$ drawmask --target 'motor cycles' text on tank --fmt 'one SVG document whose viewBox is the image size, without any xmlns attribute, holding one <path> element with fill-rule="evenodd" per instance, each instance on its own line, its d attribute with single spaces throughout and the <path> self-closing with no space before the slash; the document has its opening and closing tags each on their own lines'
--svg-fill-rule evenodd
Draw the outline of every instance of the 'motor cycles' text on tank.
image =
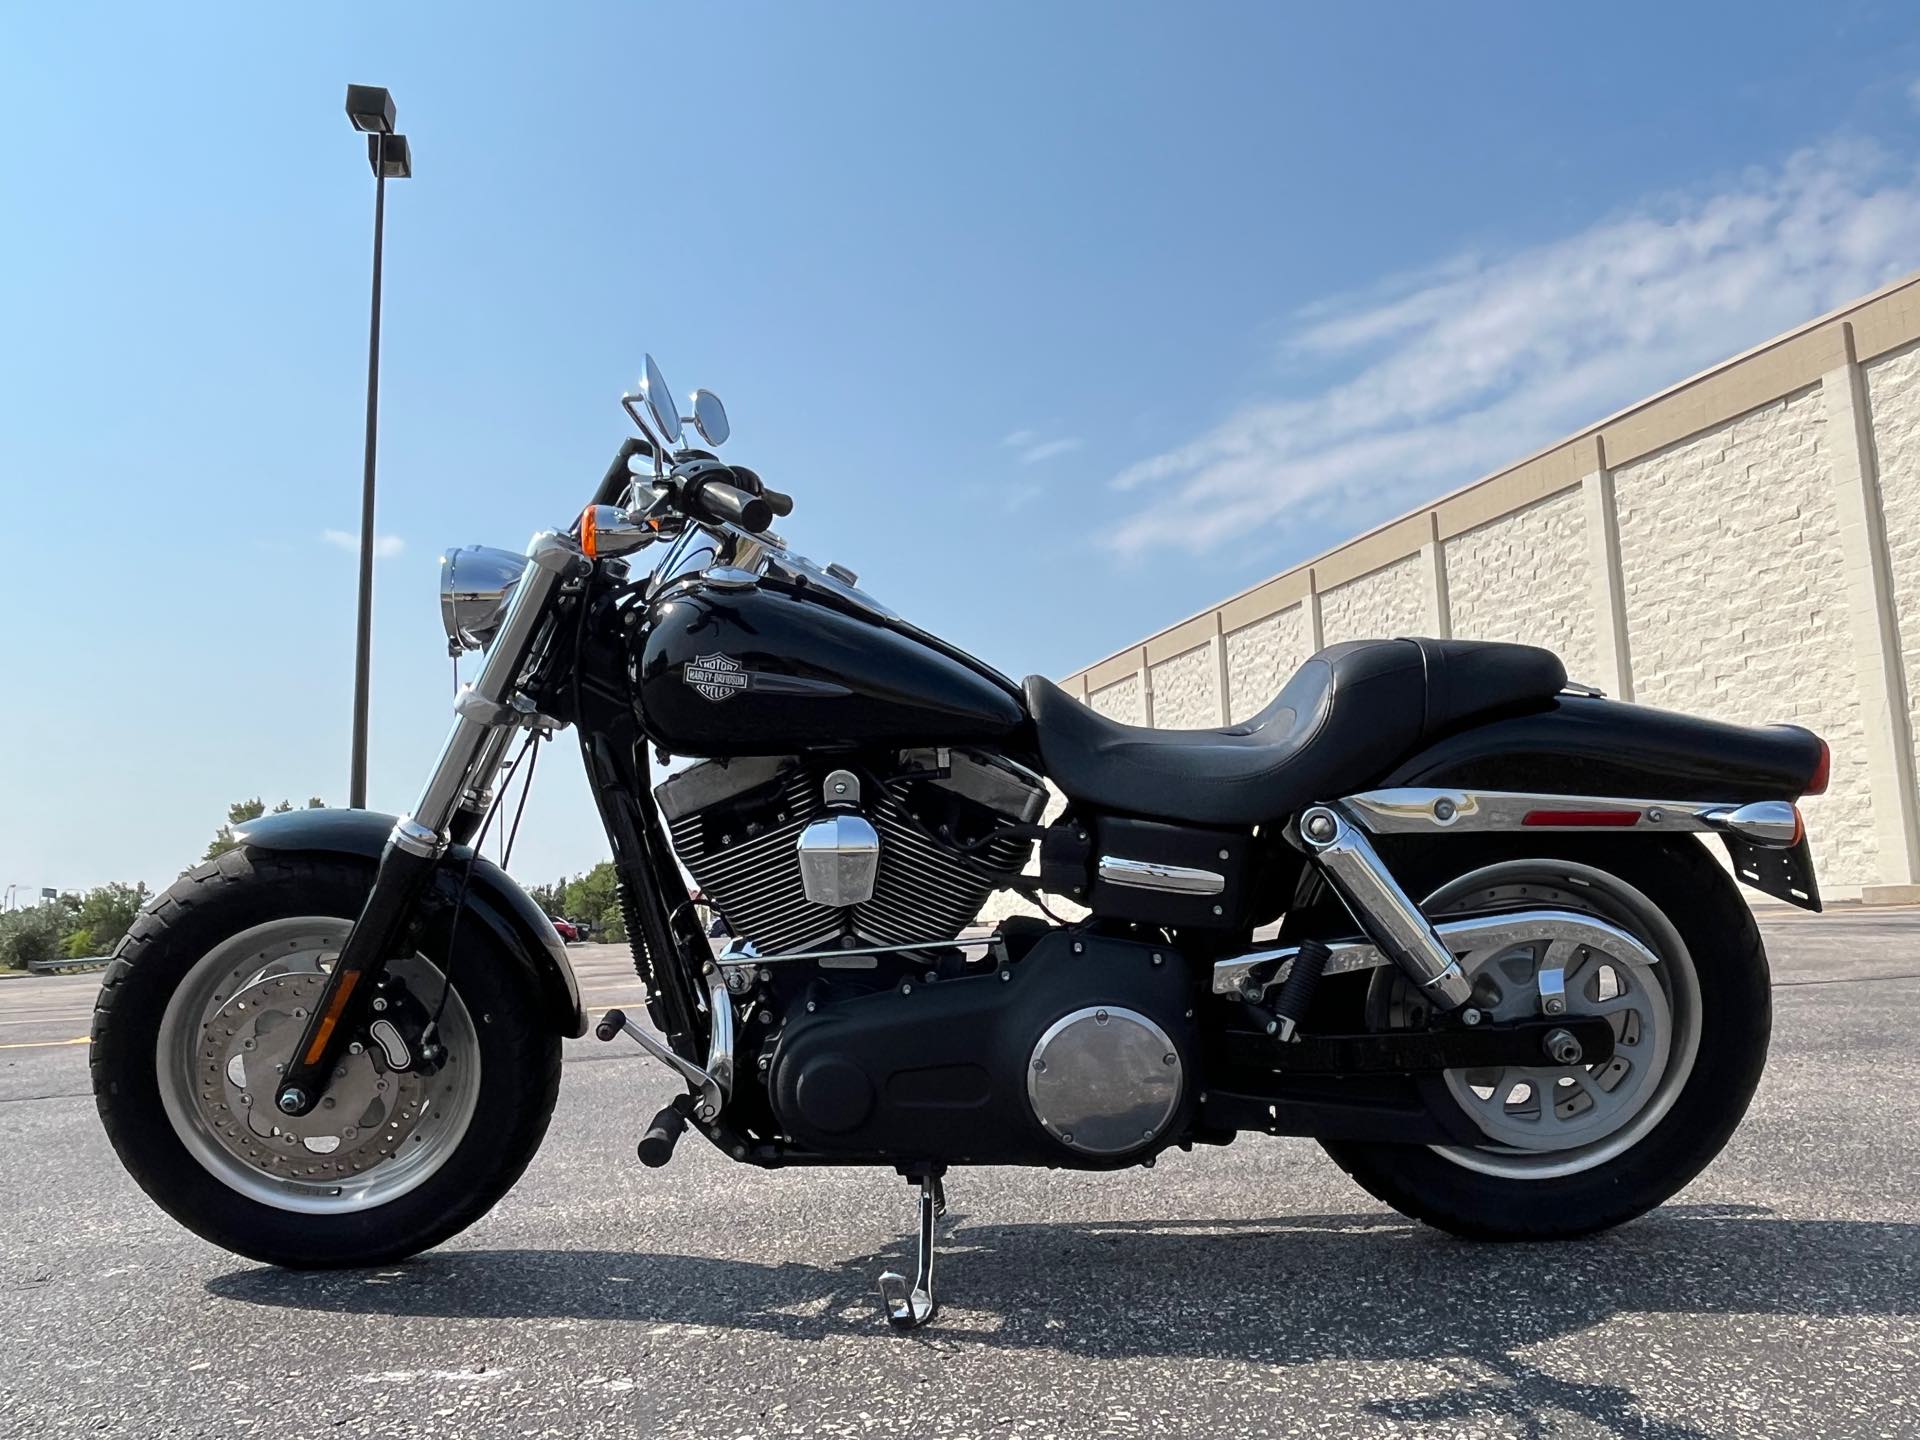
<svg viewBox="0 0 1920 1440">
<path fill-rule="evenodd" d="M 736 590 L 694 583 L 652 601 L 636 640 L 640 707 L 651 735 L 674 754 L 703 758 L 786 753 L 813 748 L 846 750 L 877 743 L 964 744 L 1003 739 L 1027 718 L 1016 691 L 878 619 L 862 618 L 825 602 L 763 584 Z"/>
</svg>

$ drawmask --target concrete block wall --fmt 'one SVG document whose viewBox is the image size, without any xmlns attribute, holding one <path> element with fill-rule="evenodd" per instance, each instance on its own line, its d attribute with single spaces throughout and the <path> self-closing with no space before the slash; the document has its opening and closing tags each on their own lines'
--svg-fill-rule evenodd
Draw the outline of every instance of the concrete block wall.
<svg viewBox="0 0 1920 1440">
<path fill-rule="evenodd" d="M 1907 347 L 1864 367 L 1883 516 L 1900 664 L 1905 677 L 1909 743 L 1920 737 L 1920 347 Z M 1915 768 L 1920 768 L 1920 751 L 1913 751 Z"/>
<path fill-rule="evenodd" d="M 1623 699 L 1745 723 L 1794 722 L 1816 729 L 1834 750 L 1829 793 L 1804 803 L 1824 889 L 1831 897 L 1920 903 L 1920 355 L 1920 274 L 1854 302 L 1601 421 L 1585 431 L 1194 615 L 1069 677 L 1067 686 L 1103 712 L 1132 723 L 1189 727 L 1239 722 L 1263 707 L 1312 651 L 1342 639 L 1413 634 L 1516 640 L 1554 648 L 1574 676 Z"/>
</svg>

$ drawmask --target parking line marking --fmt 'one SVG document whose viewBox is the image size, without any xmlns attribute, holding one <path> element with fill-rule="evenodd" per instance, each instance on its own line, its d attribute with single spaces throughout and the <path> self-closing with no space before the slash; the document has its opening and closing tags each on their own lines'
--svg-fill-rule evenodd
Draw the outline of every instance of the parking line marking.
<svg viewBox="0 0 1920 1440">
<path fill-rule="evenodd" d="M 14 1042 L 0 1043 L 0 1050 L 6 1050 L 24 1048 L 46 1048 L 65 1047 L 90 1043 L 90 1037 L 83 1036 L 72 1039 L 40 1042 Z"/>
</svg>

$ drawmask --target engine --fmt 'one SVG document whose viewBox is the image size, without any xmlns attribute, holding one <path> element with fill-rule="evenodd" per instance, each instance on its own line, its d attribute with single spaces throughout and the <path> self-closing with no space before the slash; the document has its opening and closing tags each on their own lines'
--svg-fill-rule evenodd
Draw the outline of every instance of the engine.
<svg viewBox="0 0 1920 1440">
<path fill-rule="evenodd" d="M 784 757 L 705 761 L 664 781 L 656 790 L 675 851 L 730 929 L 764 956 L 808 950 L 934 942 L 952 939 L 974 919 L 1002 875 L 1019 871 L 1031 854 L 1032 838 L 1007 829 L 1039 821 L 1047 793 L 1036 779 L 998 759 L 959 750 L 923 749 L 899 752 L 881 766 L 833 766 Z M 873 957 L 848 956 L 847 968 L 874 968 Z"/>
<path fill-rule="evenodd" d="M 694 765 L 655 789 L 678 856 L 738 938 L 754 948 L 721 957 L 737 1019 L 740 1072 L 760 1082 L 737 1087 L 728 1116 L 747 1133 L 816 1152 L 905 1163 L 1014 1163 L 1100 1168 L 1136 1163 L 1181 1136 L 1193 1098 L 1193 1004 L 1186 960 L 1168 945 L 1029 922 L 1007 922 L 988 955 L 943 947 L 972 922 L 991 890 L 1028 860 L 1047 791 L 1034 777 L 994 757 L 957 749 L 915 749 L 858 765 L 784 758 L 716 760 Z M 940 947 L 895 954 L 831 953 L 905 944 Z M 797 951 L 829 953 L 777 964 Z"/>
</svg>

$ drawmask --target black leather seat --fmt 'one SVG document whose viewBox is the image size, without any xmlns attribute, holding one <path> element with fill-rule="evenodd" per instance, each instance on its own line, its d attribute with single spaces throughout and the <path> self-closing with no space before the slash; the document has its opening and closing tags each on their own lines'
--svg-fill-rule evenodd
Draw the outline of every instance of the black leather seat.
<svg viewBox="0 0 1920 1440">
<path fill-rule="evenodd" d="M 1028 677 L 1025 691 L 1046 772 L 1070 799 L 1093 809 L 1188 823 L 1239 826 L 1279 819 L 1314 801 L 1333 799 L 1374 781 L 1423 742 L 1478 716 L 1539 707 L 1565 686 L 1566 670 L 1552 651 L 1530 646 L 1488 642 L 1397 639 L 1348 642 L 1325 648 L 1305 662 L 1268 706 L 1246 722 L 1215 730 L 1175 730 L 1127 725 L 1106 718 L 1041 676 Z"/>
</svg>

